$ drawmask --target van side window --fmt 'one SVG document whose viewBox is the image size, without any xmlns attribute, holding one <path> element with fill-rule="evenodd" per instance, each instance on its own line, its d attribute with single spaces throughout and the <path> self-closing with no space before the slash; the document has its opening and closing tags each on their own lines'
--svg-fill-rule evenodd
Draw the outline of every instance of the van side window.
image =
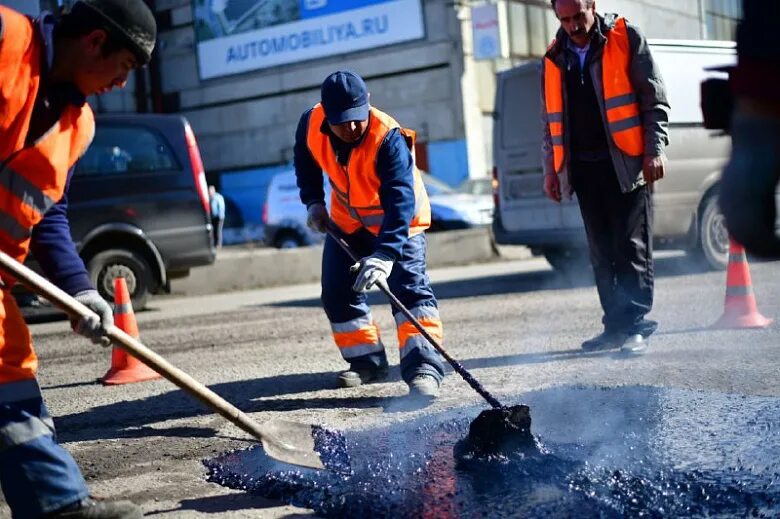
<svg viewBox="0 0 780 519">
<path fill-rule="evenodd" d="M 80 175 L 110 175 L 116 173 L 146 173 L 169 170 L 179 169 L 175 157 L 164 140 L 154 132 L 141 127 L 131 126 L 104 126 L 98 128 L 91 146 L 77 164 L 75 174 Z"/>
</svg>

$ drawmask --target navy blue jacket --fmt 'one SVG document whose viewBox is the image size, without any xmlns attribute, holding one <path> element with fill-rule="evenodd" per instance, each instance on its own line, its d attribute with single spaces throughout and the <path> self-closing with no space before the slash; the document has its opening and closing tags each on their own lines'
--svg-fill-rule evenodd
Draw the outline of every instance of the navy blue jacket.
<svg viewBox="0 0 780 519">
<path fill-rule="evenodd" d="M 72 168 L 68 173 L 64 197 L 50 208 L 39 223 L 33 229 L 31 241 L 31 251 L 46 277 L 66 292 L 72 295 L 94 288 L 90 280 L 84 264 L 77 251 L 71 236 L 67 213 L 68 207 L 67 192 L 73 173 Z M 46 80 L 45 73 L 51 64 L 53 44 L 52 35 L 54 18 L 45 13 L 37 22 L 38 33 L 42 39 L 46 50 L 42 69 L 44 76 L 36 100 L 30 125 L 31 131 L 26 140 L 32 142 L 51 126 L 52 120 L 57 121 L 64 102 L 82 106 L 86 101 L 85 97 L 78 92 L 73 85 L 51 85 Z"/>
<path fill-rule="evenodd" d="M 414 215 L 415 207 L 414 178 L 414 165 L 413 158 L 405 139 L 398 129 L 392 129 L 385 137 L 378 151 L 376 170 L 380 180 L 379 198 L 384 212 L 383 222 L 376 243 L 375 250 L 395 259 L 400 257 L 402 248 L 408 239 L 410 223 Z M 324 203 L 323 171 L 312 156 L 307 144 L 307 134 L 312 108 L 303 114 L 297 127 L 294 151 L 294 163 L 301 201 L 308 207 L 314 203 Z M 325 121 L 319 130 L 328 136 L 341 164 L 346 165 L 352 148 L 361 144 L 362 140 L 352 144 L 345 143 L 333 135 Z"/>
</svg>

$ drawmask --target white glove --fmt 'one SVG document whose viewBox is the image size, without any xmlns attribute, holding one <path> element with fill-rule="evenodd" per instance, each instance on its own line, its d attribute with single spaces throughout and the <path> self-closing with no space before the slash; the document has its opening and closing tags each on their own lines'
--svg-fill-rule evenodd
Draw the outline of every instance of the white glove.
<svg viewBox="0 0 780 519">
<path fill-rule="evenodd" d="M 351 267 L 352 272 L 358 271 L 355 282 L 352 287 L 355 292 L 365 292 L 376 284 L 385 284 L 394 264 L 394 260 L 382 253 L 376 252 L 371 255 L 363 258 Z"/>
<path fill-rule="evenodd" d="M 89 339 L 94 343 L 105 347 L 110 345 L 110 340 L 106 335 L 106 329 L 114 324 L 112 308 L 100 295 L 97 290 L 92 289 L 77 293 L 74 298 L 78 301 L 97 314 L 97 316 L 93 315 L 71 320 L 71 326 L 73 331 Z"/>
<path fill-rule="evenodd" d="M 312 203 L 307 210 L 307 226 L 311 229 L 318 232 L 323 233 L 325 232 L 329 221 L 329 216 L 326 207 L 323 203 Z"/>
</svg>

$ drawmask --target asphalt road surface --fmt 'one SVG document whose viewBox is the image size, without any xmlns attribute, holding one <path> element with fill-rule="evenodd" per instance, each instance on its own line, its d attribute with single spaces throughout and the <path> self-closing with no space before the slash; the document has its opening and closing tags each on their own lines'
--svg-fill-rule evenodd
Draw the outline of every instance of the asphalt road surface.
<svg viewBox="0 0 780 519">
<path fill-rule="evenodd" d="M 726 273 L 701 272 L 679 257 L 667 257 L 657 262 L 656 306 L 652 315 L 661 325 L 644 356 L 625 356 L 614 352 L 582 353 L 579 343 L 600 331 L 600 312 L 595 291 L 585 270 L 581 279 L 556 275 L 543 260 L 513 261 L 433 271 L 431 275 L 440 303 L 447 349 L 500 398 L 516 401 L 526 391 L 555 386 L 618 386 L 634 384 L 751 395 L 779 396 L 780 326 L 776 321 L 767 329 L 719 331 L 707 329 L 722 314 Z M 403 408 L 406 389 L 395 370 L 388 382 L 350 390 L 336 389 L 336 373 L 345 366 L 331 342 L 328 323 L 319 305 L 317 284 L 192 298 L 156 298 L 138 318 L 143 342 L 258 420 L 276 417 L 323 424 L 337 429 L 358 429 L 406 421 L 420 415 L 479 403 L 479 398 L 454 372 L 446 378 L 439 401 L 425 409 L 410 411 Z M 107 388 L 96 382 L 109 367 L 109 353 L 72 334 L 64 321 L 31 326 L 41 360 L 40 381 L 62 442 L 76 457 L 95 495 L 133 499 L 152 517 L 184 518 L 288 517 L 311 512 L 229 490 L 205 481 L 202 459 L 252 444 L 245 434 L 163 380 Z M 780 263 L 751 263 L 751 271 L 760 311 L 768 317 L 780 319 Z M 397 364 L 396 341 L 389 307 L 374 293 L 374 314 L 390 352 L 391 364 Z M 0 500 L 0 519 L 11 515 Z"/>
</svg>

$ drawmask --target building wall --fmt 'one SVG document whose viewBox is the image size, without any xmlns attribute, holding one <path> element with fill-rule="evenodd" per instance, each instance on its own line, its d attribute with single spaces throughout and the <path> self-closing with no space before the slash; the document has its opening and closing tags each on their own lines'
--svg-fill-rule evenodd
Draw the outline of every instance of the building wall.
<svg viewBox="0 0 780 519">
<path fill-rule="evenodd" d="M 162 103 L 167 111 L 180 111 L 191 123 L 199 141 L 209 181 L 221 186 L 242 185 L 241 193 L 225 193 L 228 199 L 234 198 L 245 224 L 261 226 L 257 209 L 261 206 L 270 177 L 292 161 L 295 128 L 302 112 L 319 100 L 319 84 L 330 72 L 348 67 L 367 79 L 372 104 L 392 114 L 402 124 L 418 131 L 418 164 L 453 186 L 466 178 L 488 175 L 492 167 L 492 118 L 496 72 L 541 56 L 559 26 L 547 0 L 498 0 L 499 8 L 505 10 L 509 35 L 509 55 L 500 59 L 477 61 L 473 59 L 470 0 L 423 0 L 426 37 L 421 40 L 208 80 L 199 79 L 191 2 L 187 0 L 157 0 L 155 7 L 162 24 L 158 42 Z M 642 28 L 648 38 L 698 39 L 706 36 L 705 3 L 713 0 L 598 0 L 599 12 L 617 12 Z M 97 107 L 110 111 L 134 111 L 136 104 L 133 84 L 124 91 L 104 96 Z M 153 91 L 148 72 L 141 75 L 147 92 Z M 257 205 L 242 208 L 240 200 L 257 200 Z"/>
<path fill-rule="evenodd" d="M 274 165 L 291 161 L 295 129 L 302 112 L 319 101 L 319 85 L 328 74 L 339 69 L 348 68 L 362 75 L 367 80 L 373 105 L 392 114 L 402 124 L 416 130 L 421 143 L 460 141 L 465 145 L 461 87 L 458 79 L 462 72 L 462 57 L 459 51 L 460 28 L 453 9 L 445 0 L 424 1 L 426 37 L 422 40 L 203 81 L 198 76 L 190 3 L 179 0 L 164 0 L 157 5 L 157 11 L 169 9 L 173 28 L 162 32 L 159 38 L 163 94 L 178 99 L 179 109 L 190 121 L 198 137 L 206 169 L 213 172 Z M 458 174 L 466 177 L 468 169 L 464 166 Z"/>
<path fill-rule="evenodd" d="M 4 0 L 0 3 L 3 5 L 11 8 L 23 13 L 30 15 L 37 15 L 40 9 L 39 0 Z"/>
<path fill-rule="evenodd" d="M 290 163 L 296 125 L 301 112 L 319 100 L 318 85 L 327 74 L 339 68 L 349 68 L 366 77 L 374 105 L 394 115 L 403 124 L 416 130 L 424 148 L 420 155 L 432 173 L 452 183 L 489 172 L 491 161 L 492 104 L 495 86 L 494 73 L 541 54 L 558 25 L 546 0 L 502 0 L 498 3 L 507 10 L 512 51 L 510 58 L 486 62 L 472 60 L 470 14 L 467 2 L 455 3 L 448 0 L 423 0 L 426 37 L 422 40 L 204 81 L 199 80 L 191 3 L 186 0 L 158 0 L 155 7 L 161 19 L 170 20 L 160 32 L 157 52 L 160 60 L 162 95 L 190 120 L 201 146 L 205 167 L 212 176 L 220 172 Z M 701 0 L 599 0 L 597 7 L 602 11 L 618 12 L 642 27 L 650 38 L 700 38 L 703 33 Z M 133 111 L 136 106 L 132 83 L 125 91 L 104 96 L 97 107 L 107 111 Z M 465 164 L 455 164 L 452 156 L 466 156 Z"/>
</svg>

